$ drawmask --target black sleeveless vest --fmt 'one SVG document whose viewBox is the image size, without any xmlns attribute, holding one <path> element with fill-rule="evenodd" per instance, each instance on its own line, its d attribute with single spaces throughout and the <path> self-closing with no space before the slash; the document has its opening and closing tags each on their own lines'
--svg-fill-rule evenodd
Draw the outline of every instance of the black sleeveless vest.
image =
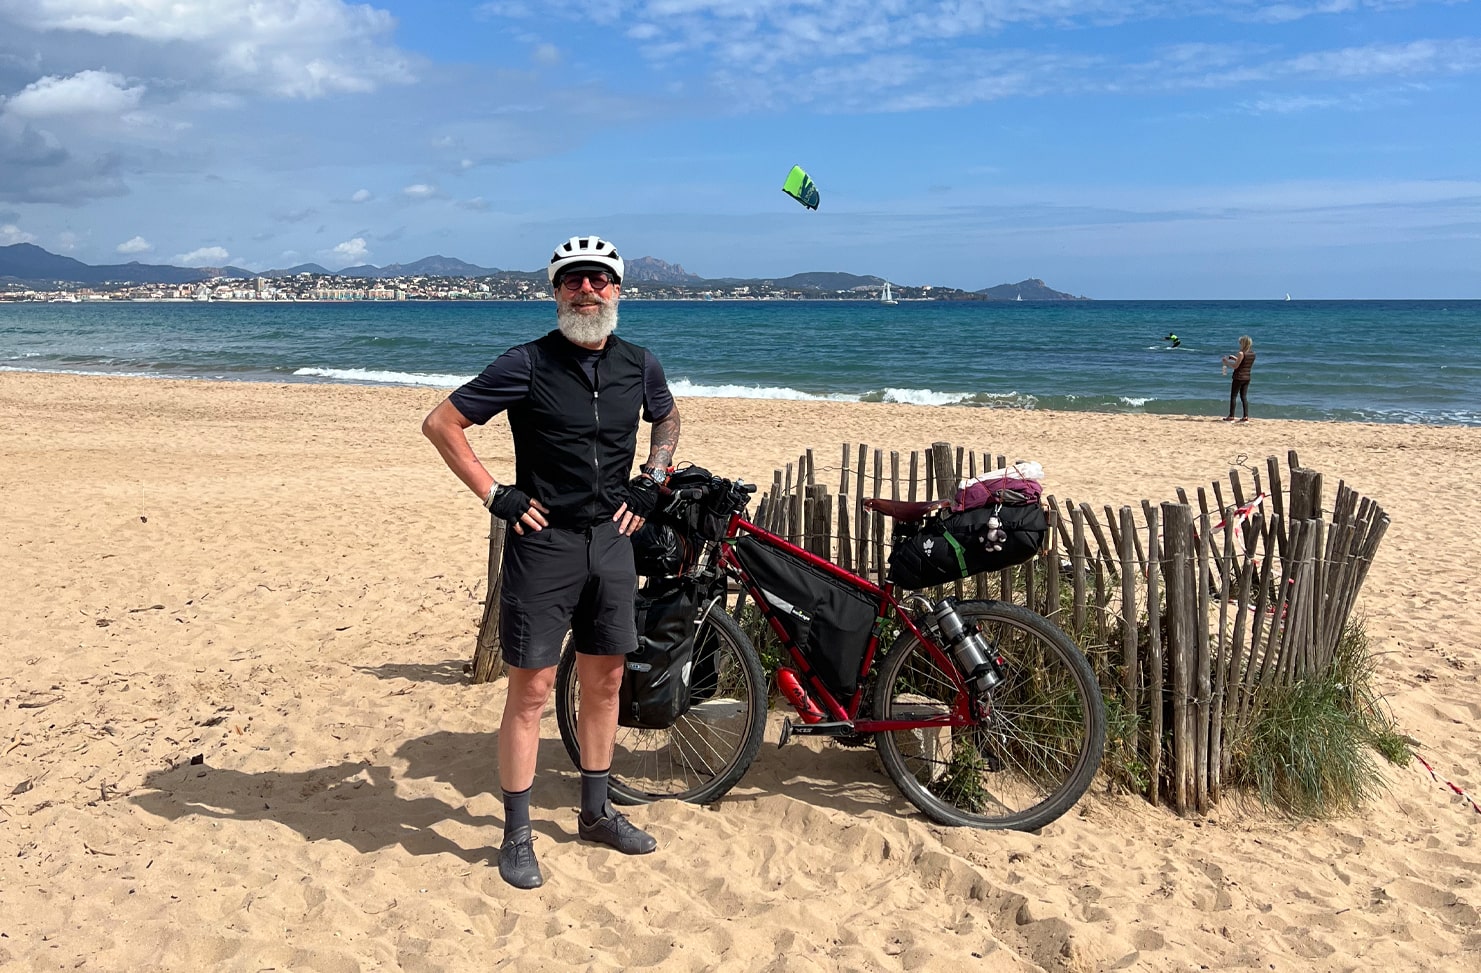
<svg viewBox="0 0 1481 973">
<path fill-rule="evenodd" d="M 624 488 L 630 476 L 635 453 L 636 435 L 644 399 L 644 350 L 611 334 L 597 362 L 595 388 L 576 358 L 577 348 L 557 330 L 524 346 L 531 360 L 530 393 L 525 400 L 507 411 L 515 446 L 516 486 L 549 507 L 547 518 L 551 526 L 568 529 L 584 529 L 610 519 L 625 498 Z"/>
</svg>

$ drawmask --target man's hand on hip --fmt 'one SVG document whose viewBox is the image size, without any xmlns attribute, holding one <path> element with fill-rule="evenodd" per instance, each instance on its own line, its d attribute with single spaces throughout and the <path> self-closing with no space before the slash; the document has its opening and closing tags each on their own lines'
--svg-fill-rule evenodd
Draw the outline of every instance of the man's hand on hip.
<svg viewBox="0 0 1481 973">
<path fill-rule="evenodd" d="M 613 515 L 613 520 L 618 523 L 620 532 L 630 536 L 638 530 L 658 506 L 661 497 L 659 483 L 646 473 L 641 473 L 630 481 L 626 488 L 627 499 Z"/>
<path fill-rule="evenodd" d="M 508 522 L 518 534 L 537 531 L 549 525 L 543 515 L 548 512 L 548 508 L 513 485 L 501 485 L 493 488 L 485 503 L 491 514 Z"/>
</svg>

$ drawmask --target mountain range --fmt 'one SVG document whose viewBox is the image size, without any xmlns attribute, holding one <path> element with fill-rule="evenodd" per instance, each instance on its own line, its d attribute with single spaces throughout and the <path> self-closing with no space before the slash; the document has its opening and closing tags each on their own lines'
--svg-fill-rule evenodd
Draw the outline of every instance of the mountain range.
<svg viewBox="0 0 1481 973">
<path fill-rule="evenodd" d="M 90 265 L 28 243 L 0 246 L 0 281 L 28 285 L 161 284 L 186 284 L 222 277 L 248 279 L 260 277 L 274 279 L 306 274 L 365 279 L 382 279 L 404 277 L 498 277 L 545 280 L 545 270 L 525 271 L 483 267 L 436 254 L 408 264 L 395 263 L 379 267 L 367 264 L 331 271 L 313 262 L 259 272 L 231 266 L 192 268 L 134 262 L 110 265 Z M 776 288 L 830 292 L 883 286 L 884 278 L 840 272 L 804 272 L 781 278 L 704 278 L 686 271 L 682 266 L 647 256 L 627 261 L 625 281 L 657 283 L 701 290 L 765 285 Z M 1028 279 L 1016 284 L 1004 284 L 969 292 L 941 287 L 932 288 L 943 296 L 951 294 L 990 300 L 1084 300 L 1050 288 L 1041 279 Z"/>
</svg>

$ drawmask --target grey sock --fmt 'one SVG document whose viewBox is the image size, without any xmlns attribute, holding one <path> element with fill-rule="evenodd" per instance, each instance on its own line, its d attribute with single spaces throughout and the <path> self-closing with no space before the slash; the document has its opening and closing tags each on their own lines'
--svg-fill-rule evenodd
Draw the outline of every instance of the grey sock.
<svg viewBox="0 0 1481 973">
<path fill-rule="evenodd" d="M 517 792 L 502 791 L 506 836 L 519 828 L 530 826 L 530 806 L 531 786 Z"/>
<path fill-rule="evenodd" d="M 610 769 L 599 771 L 591 771 L 581 768 L 581 814 L 589 824 L 594 822 L 608 814 L 608 788 Z"/>
</svg>

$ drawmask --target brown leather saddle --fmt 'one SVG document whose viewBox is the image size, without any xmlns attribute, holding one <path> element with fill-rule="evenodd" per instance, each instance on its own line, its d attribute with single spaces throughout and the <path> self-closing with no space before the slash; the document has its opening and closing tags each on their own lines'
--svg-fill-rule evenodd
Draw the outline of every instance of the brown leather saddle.
<svg viewBox="0 0 1481 973">
<path fill-rule="evenodd" d="M 951 501 L 944 499 L 925 501 L 906 501 L 877 498 L 864 498 L 863 503 L 864 509 L 878 512 L 895 520 L 909 522 L 922 520 L 931 512 L 950 507 Z"/>
</svg>

